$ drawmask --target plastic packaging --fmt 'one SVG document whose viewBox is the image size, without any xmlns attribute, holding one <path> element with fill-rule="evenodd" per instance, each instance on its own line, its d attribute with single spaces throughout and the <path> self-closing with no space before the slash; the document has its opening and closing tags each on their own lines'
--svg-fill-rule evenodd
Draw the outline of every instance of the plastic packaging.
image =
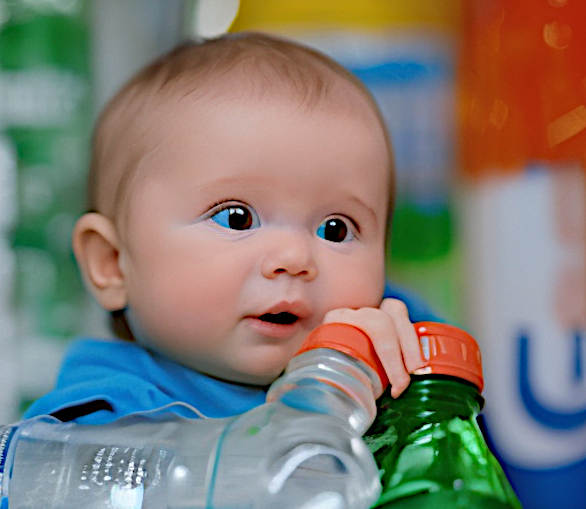
<svg viewBox="0 0 586 509">
<path fill-rule="evenodd" d="M 266 404 L 234 418 L 191 420 L 160 412 L 130 416 L 104 426 L 89 426 L 44 419 L 34 419 L 0 429 L 0 470 L 2 503 L 13 509 L 68 509 L 81 507 L 85 509 L 240 508 L 290 508 L 367 509 L 380 495 L 378 471 L 371 454 L 360 436 L 372 422 L 376 411 L 374 394 L 382 391 L 376 370 L 331 347 L 322 348 L 311 334 L 304 351 L 292 360 L 284 376 L 270 387 Z M 367 337 L 353 327 L 351 334 Z"/>
<path fill-rule="evenodd" d="M 387 391 L 378 401 L 378 415 L 373 425 L 365 436 L 381 471 L 382 495 L 374 507 L 400 509 L 450 509 L 455 508 L 478 509 L 517 509 L 521 507 L 499 464 L 488 448 L 475 419 L 484 403 L 480 394 L 483 384 L 480 352 L 474 339 L 465 332 L 453 326 L 431 322 L 418 322 L 415 326 L 427 364 L 412 375 L 411 384 L 399 398 L 393 399 Z"/>
</svg>

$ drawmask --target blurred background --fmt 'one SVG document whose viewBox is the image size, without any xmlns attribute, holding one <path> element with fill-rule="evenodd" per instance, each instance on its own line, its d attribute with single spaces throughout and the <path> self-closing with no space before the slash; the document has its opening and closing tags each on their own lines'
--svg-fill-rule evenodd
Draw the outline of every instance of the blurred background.
<svg viewBox="0 0 586 509">
<path fill-rule="evenodd" d="M 105 102 L 132 73 L 185 38 L 251 29 L 283 34 L 321 49 L 355 73 L 372 91 L 389 126 L 397 161 L 398 197 L 388 261 L 388 278 L 422 295 L 445 320 L 468 329 L 478 340 L 483 352 L 487 398 L 483 423 L 487 436 L 526 508 L 586 508 L 586 58 L 586 2 L 582 0 L 277 0 L 0 0 L 0 348 L 0 422 L 15 421 L 29 403 L 51 388 L 63 350 L 75 335 L 108 336 L 106 317 L 85 293 L 70 249 L 70 233 L 77 216 L 84 211 L 85 184 L 92 124 Z"/>
</svg>

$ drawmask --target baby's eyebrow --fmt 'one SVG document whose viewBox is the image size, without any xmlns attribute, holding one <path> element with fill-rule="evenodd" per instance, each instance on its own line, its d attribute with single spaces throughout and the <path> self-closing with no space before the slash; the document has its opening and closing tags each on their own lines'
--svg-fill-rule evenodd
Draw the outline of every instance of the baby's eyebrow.
<svg viewBox="0 0 586 509">
<path fill-rule="evenodd" d="M 193 187 L 194 190 L 201 191 L 205 191 L 209 189 L 221 189 L 219 190 L 228 189 L 240 189 L 242 185 L 248 184 L 253 185 L 257 185 L 262 182 L 262 177 L 240 176 L 228 176 L 226 177 L 221 177 L 199 183 Z M 269 183 L 269 179 L 265 179 L 267 182 L 267 186 Z"/>
<path fill-rule="evenodd" d="M 367 203 L 358 197 L 353 194 L 349 194 L 344 198 L 356 204 L 360 207 L 366 210 L 375 224 L 376 226 L 378 223 L 378 219 L 376 213 L 372 207 Z"/>
</svg>

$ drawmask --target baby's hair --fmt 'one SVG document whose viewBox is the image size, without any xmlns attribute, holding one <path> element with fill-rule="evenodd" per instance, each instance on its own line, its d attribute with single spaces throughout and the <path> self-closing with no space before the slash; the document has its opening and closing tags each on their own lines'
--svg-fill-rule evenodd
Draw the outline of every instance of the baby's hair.
<svg viewBox="0 0 586 509">
<path fill-rule="evenodd" d="M 254 94 L 258 96 L 279 94 L 296 97 L 300 106 L 311 109 L 327 99 L 336 77 L 352 85 L 369 103 L 381 126 L 389 147 L 389 171 L 393 170 L 390 144 L 384 121 L 373 97 L 360 80 L 332 59 L 315 50 L 298 43 L 275 36 L 253 32 L 240 32 L 198 42 L 192 41 L 186 42 L 156 60 L 140 71 L 111 99 L 98 119 L 93 136 L 92 156 L 88 181 L 88 210 L 99 212 L 115 220 L 118 209 L 142 156 L 147 149 L 141 142 L 150 126 L 157 123 L 153 111 L 165 101 L 176 101 L 183 97 L 215 97 L 229 90 L 222 86 L 222 78 L 235 71 L 239 71 L 238 91 L 230 89 L 230 93 Z M 103 191 L 107 181 L 109 192 Z M 391 181 L 390 197 L 394 190 Z"/>
</svg>

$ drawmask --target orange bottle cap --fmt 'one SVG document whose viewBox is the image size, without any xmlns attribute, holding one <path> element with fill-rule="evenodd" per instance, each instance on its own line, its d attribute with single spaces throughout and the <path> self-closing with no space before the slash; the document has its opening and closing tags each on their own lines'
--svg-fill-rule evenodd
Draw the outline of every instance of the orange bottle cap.
<svg viewBox="0 0 586 509">
<path fill-rule="evenodd" d="M 417 375 L 428 374 L 440 374 L 454 376 L 470 382 L 482 392 L 484 383 L 483 379 L 481 355 L 478 345 L 474 338 L 462 329 L 446 324 L 434 322 L 416 322 L 414 326 L 420 341 L 422 355 L 426 362 L 424 366 L 413 373 Z"/>
<path fill-rule="evenodd" d="M 416 322 L 414 327 L 419 339 L 422 354 L 425 364 L 414 372 L 415 375 L 439 374 L 457 377 L 473 383 L 481 392 L 484 386 L 482 371 L 481 354 L 477 343 L 473 337 L 463 330 L 451 325 L 435 322 Z M 388 378 L 385 371 L 367 334 L 357 327 L 344 323 L 328 323 L 318 327 L 309 334 L 297 354 L 318 348 L 330 348 L 341 352 L 360 360 L 372 368 L 380 378 L 383 389 L 388 385 Z"/>
<path fill-rule="evenodd" d="M 359 360 L 363 362 L 374 370 L 380 378 L 383 389 L 389 384 L 388 379 L 384 368 L 381 363 L 367 334 L 360 329 L 352 325 L 344 323 L 328 323 L 320 326 L 313 330 L 308 336 L 297 353 L 298 355 L 309 350 L 320 348 L 328 348 L 336 350 Z"/>
</svg>

